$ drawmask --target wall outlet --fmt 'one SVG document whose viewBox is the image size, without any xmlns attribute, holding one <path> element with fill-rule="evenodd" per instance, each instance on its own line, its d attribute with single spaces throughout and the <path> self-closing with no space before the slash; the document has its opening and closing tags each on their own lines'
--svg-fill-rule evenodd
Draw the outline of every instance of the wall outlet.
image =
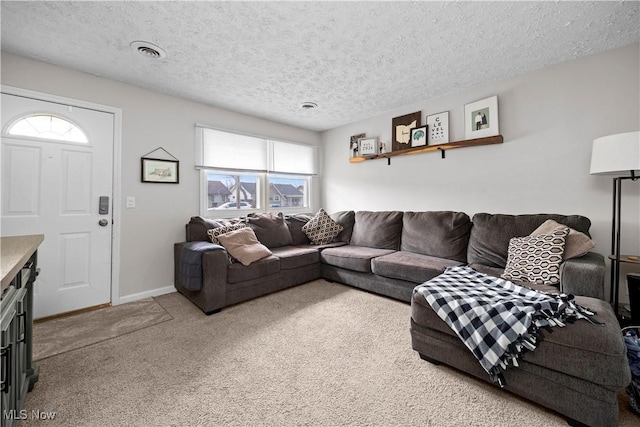
<svg viewBox="0 0 640 427">
<path fill-rule="evenodd" d="M 136 201 L 135 196 L 127 196 L 126 199 L 126 208 L 135 208 L 136 206 Z"/>
</svg>

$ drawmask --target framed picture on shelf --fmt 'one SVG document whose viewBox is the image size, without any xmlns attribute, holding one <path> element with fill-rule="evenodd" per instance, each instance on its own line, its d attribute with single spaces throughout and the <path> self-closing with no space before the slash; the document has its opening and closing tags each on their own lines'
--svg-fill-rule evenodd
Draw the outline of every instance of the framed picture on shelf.
<svg viewBox="0 0 640 427">
<path fill-rule="evenodd" d="M 426 125 L 424 126 L 418 127 L 411 129 L 411 147 L 427 146 L 427 134 L 428 126 Z"/>
<path fill-rule="evenodd" d="M 421 126 L 421 111 L 402 116 L 396 117 L 392 119 L 392 151 L 400 151 L 411 147 L 410 140 L 411 142 L 411 129 Z"/>
<path fill-rule="evenodd" d="M 388 152 L 387 149 L 387 143 L 383 141 L 379 141 L 378 144 L 378 154 L 383 154 Z"/>
<path fill-rule="evenodd" d="M 465 139 L 472 139 L 485 137 L 499 135 L 498 104 L 497 95 L 471 103 L 465 105 Z"/>
<path fill-rule="evenodd" d="M 371 155 L 375 155 L 378 153 L 377 136 L 372 138 L 361 138 L 359 141 L 359 151 L 361 156 Z"/>
<path fill-rule="evenodd" d="M 179 184 L 179 161 L 175 160 L 167 160 L 141 157 L 141 182 L 154 183 L 170 183 Z"/>
<path fill-rule="evenodd" d="M 350 137 L 350 158 L 354 158 L 359 156 L 359 140 L 366 137 L 366 133 L 364 133 L 360 134 L 354 135 Z"/>
<path fill-rule="evenodd" d="M 449 111 L 438 113 L 426 117 L 426 123 L 428 127 L 428 136 L 427 145 L 431 145 L 447 143 L 449 142 Z"/>
</svg>

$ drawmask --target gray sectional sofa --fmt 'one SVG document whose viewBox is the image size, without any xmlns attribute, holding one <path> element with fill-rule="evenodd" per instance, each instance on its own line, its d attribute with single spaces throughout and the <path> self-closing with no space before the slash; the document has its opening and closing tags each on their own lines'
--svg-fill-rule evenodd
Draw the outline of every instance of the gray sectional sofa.
<svg viewBox="0 0 640 427">
<path fill-rule="evenodd" d="M 413 290 L 418 285 L 437 276 L 450 266 L 469 265 L 478 271 L 495 276 L 501 276 L 507 261 L 507 248 L 512 237 L 527 236 L 547 220 L 551 219 L 588 235 L 591 222 L 586 217 L 546 214 L 527 215 L 475 214 L 472 221 L 467 214 L 459 212 L 344 211 L 330 215 L 344 230 L 328 245 L 311 245 L 302 229 L 310 216 L 254 215 L 242 219 L 255 231 L 257 239 L 271 250 L 272 255 L 246 266 L 239 263 L 230 263 L 225 248 L 210 242 L 206 230 L 222 225 L 217 221 L 194 217 L 187 224 L 186 242 L 175 244 L 175 287 L 208 315 L 227 306 L 318 278 L 334 281 L 410 303 L 412 345 L 422 358 L 436 364 L 444 363 L 488 381 L 489 377 L 454 333 Z M 602 426 L 617 424 L 617 391 L 629 385 L 630 374 L 618 323 L 609 304 L 603 301 L 605 266 L 602 255 L 591 253 L 562 262 L 560 288 L 523 282 L 517 284 L 541 290 L 578 295 L 576 302 L 595 311 L 605 326 L 594 326 L 582 320 L 567 328 L 557 328 L 537 350 L 526 357 L 520 368 L 509 368 L 506 375 L 508 390 L 565 415 L 573 422 Z"/>
</svg>

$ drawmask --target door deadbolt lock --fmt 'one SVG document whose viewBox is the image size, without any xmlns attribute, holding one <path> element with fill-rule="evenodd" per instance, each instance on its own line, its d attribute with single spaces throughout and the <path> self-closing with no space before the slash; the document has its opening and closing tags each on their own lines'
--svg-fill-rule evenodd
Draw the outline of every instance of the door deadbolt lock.
<svg viewBox="0 0 640 427">
<path fill-rule="evenodd" d="M 97 223 L 101 226 L 104 227 L 108 225 L 108 220 L 106 219 L 102 219 Z"/>
</svg>

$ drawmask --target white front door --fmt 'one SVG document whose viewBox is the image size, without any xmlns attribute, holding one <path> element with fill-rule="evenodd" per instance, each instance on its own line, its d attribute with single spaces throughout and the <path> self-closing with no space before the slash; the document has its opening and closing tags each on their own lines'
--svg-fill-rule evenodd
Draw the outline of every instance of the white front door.
<svg viewBox="0 0 640 427">
<path fill-rule="evenodd" d="M 2 93 L 2 214 L 1 235 L 6 236 L 42 234 L 46 237 L 38 251 L 39 275 L 34 285 L 34 317 L 39 318 L 109 303 L 111 298 L 112 226 L 114 116 L 110 113 Z"/>
</svg>

